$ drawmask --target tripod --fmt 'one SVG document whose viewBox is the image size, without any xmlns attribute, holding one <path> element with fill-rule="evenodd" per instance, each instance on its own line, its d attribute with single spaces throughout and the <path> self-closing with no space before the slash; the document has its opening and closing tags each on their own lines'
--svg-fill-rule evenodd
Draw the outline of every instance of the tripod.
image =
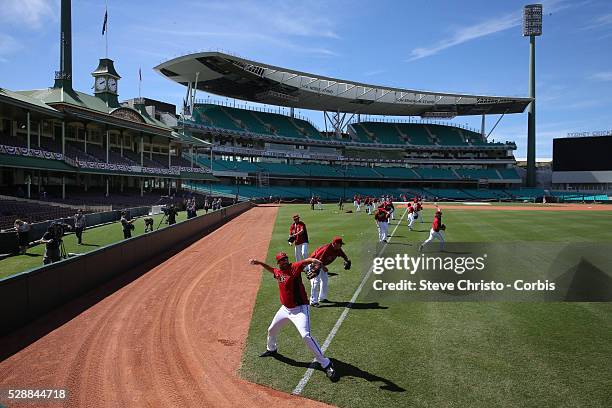
<svg viewBox="0 0 612 408">
<path fill-rule="evenodd" d="M 162 223 L 164 223 L 164 220 L 167 224 L 167 217 L 166 213 L 164 213 L 156 229 L 157 230 L 159 229 Z"/>
<path fill-rule="evenodd" d="M 63 259 L 67 259 L 67 255 L 63 241 L 63 240 L 60 239 L 60 258 Z"/>
</svg>

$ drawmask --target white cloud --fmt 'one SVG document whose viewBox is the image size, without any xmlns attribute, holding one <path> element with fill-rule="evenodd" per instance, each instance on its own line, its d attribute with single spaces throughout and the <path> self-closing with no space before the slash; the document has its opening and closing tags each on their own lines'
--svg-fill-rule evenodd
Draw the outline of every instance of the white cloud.
<svg viewBox="0 0 612 408">
<path fill-rule="evenodd" d="M 447 38 L 445 38 L 430 46 L 413 48 L 408 61 L 412 61 L 434 55 L 448 48 L 476 39 L 522 25 L 522 9 L 515 12 L 498 17 L 491 18 L 476 24 L 460 28 Z M 551 0 L 543 2 L 543 6 L 544 14 L 555 12 L 574 6 L 562 0 Z"/>
<path fill-rule="evenodd" d="M 0 56 L 11 54 L 17 51 L 22 48 L 21 44 L 17 40 L 11 36 L 6 34 L 0 33 Z M 4 62 L 7 60 L 3 58 Z"/>
<path fill-rule="evenodd" d="M 594 74 L 590 76 L 591 79 L 599 81 L 612 81 L 612 71 L 606 71 L 602 72 L 599 72 Z"/>
<path fill-rule="evenodd" d="M 43 22 L 50 18 L 55 18 L 58 2 L 50 0 L 2 0 L 2 10 L 0 14 L 0 21 L 6 24 L 25 26 L 32 29 L 37 29 L 41 27 Z"/>
<path fill-rule="evenodd" d="M 584 27 L 584 29 L 597 29 L 609 26 L 612 26 L 612 13 L 609 13 L 599 16 L 592 20 L 591 24 L 587 25 L 589 26 Z"/>
</svg>

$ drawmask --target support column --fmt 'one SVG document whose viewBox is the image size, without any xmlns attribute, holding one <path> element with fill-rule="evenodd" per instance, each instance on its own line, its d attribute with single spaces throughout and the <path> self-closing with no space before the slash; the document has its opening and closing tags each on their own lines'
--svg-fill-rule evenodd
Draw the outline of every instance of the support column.
<svg viewBox="0 0 612 408">
<path fill-rule="evenodd" d="M 140 143 L 140 162 L 141 166 L 144 166 L 144 137 L 142 133 L 141 132 Z"/>
<path fill-rule="evenodd" d="M 171 196 L 171 179 L 167 179 L 168 189 L 168 196 Z"/>
<path fill-rule="evenodd" d="M 124 141 L 124 132 L 125 131 L 121 130 L 120 137 L 120 153 L 121 157 L 123 157 Z"/>
<path fill-rule="evenodd" d="M 528 132 L 527 155 L 527 164 L 526 187 L 535 187 L 536 183 L 536 150 L 536 131 L 535 100 L 535 36 L 531 35 L 530 38 L 530 49 L 529 68 L 530 72 L 529 77 L 529 97 L 533 99 L 528 108 Z"/>
<path fill-rule="evenodd" d="M 109 161 L 110 143 L 110 132 L 107 128 L 106 133 L 106 162 L 108 165 Z"/>
<path fill-rule="evenodd" d="M 66 191 L 65 176 L 62 176 L 62 199 L 64 199 L 65 201 L 66 195 Z"/>
<path fill-rule="evenodd" d="M 33 176 L 29 175 L 28 175 L 26 180 L 27 190 L 27 198 L 30 199 L 31 197 L 31 181 L 32 183 L 31 177 Z"/>
<path fill-rule="evenodd" d="M 62 140 L 61 141 L 62 155 L 65 156 L 65 139 L 66 125 L 64 120 L 62 120 L 61 132 L 61 136 Z"/>
<path fill-rule="evenodd" d="M 88 127 L 87 129 L 88 124 L 86 123 L 84 123 L 84 152 L 87 153 L 87 145 L 88 131 Z"/>
<path fill-rule="evenodd" d="M 144 180 L 141 176 L 140 181 L 140 196 L 143 197 L 144 193 Z"/>
<path fill-rule="evenodd" d="M 171 142 L 169 138 L 168 145 L 168 168 L 172 167 L 171 166 Z"/>
<path fill-rule="evenodd" d="M 123 193 L 124 191 L 124 178 L 123 176 L 119 176 L 120 180 L 120 192 Z"/>
<path fill-rule="evenodd" d="M 37 127 L 38 145 L 39 149 L 41 146 L 41 123 L 39 120 Z"/>
<path fill-rule="evenodd" d="M 481 134 L 484 140 L 486 138 L 485 123 L 485 114 L 482 114 L 481 127 Z"/>
<path fill-rule="evenodd" d="M 193 168 L 193 164 L 194 160 L 193 156 L 194 152 L 193 145 L 191 145 L 190 148 L 190 167 Z"/>
<path fill-rule="evenodd" d="M 88 191 L 89 179 L 89 174 L 85 174 L 84 177 L 84 191 L 86 192 Z"/>
<path fill-rule="evenodd" d="M 38 180 L 37 178 L 38 186 L 38 190 L 39 200 L 40 198 L 41 189 L 42 183 L 42 175 L 40 169 L 38 172 Z"/>
<path fill-rule="evenodd" d="M 30 111 L 27 111 L 27 115 L 26 113 L 27 119 L 27 147 L 29 153 L 31 146 L 31 122 Z"/>
<path fill-rule="evenodd" d="M 153 137 L 151 136 L 149 136 L 150 149 L 149 152 L 149 159 L 152 160 L 152 151 Z"/>
<path fill-rule="evenodd" d="M 106 180 L 106 195 L 104 196 L 109 197 L 109 178 L 107 175 Z"/>
</svg>

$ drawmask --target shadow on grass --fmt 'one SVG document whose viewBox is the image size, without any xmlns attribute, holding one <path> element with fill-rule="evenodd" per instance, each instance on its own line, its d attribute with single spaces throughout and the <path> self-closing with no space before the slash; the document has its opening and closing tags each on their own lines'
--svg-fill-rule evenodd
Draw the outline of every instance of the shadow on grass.
<svg viewBox="0 0 612 408">
<path fill-rule="evenodd" d="M 101 245 L 95 244 L 91 244 L 83 243 L 78 246 L 96 247 L 98 247 Z"/>
<path fill-rule="evenodd" d="M 388 309 L 388 306 L 381 306 L 378 302 L 362 303 L 355 303 L 351 304 L 347 301 L 341 302 L 328 301 L 320 304 L 319 308 L 332 307 L 338 307 L 345 308 L 347 307 L 351 309 Z"/>
<path fill-rule="evenodd" d="M 407 391 L 390 380 L 363 370 L 354 365 L 334 358 L 330 358 L 334 365 L 338 376 L 338 381 L 348 377 L 361 378 L 369 382 L 374 383 L 378 382 L 382 383 L 379 387 L 380 389 L 392 392 L 403 392 Z M 295 367 L 310 368 L 312 363 L 297 361 L 291 358 L 278 353 L 272 358 L 284 363 Z M 324 372 L 320 364 L 317 363 L 312 365 L 313 369 Z"/>
</svg>

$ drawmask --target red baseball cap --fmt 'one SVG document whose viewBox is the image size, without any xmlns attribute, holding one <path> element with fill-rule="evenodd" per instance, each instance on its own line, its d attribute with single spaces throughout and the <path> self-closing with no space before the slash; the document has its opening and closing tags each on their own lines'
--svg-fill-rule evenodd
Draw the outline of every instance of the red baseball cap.
<svg viewBox="0 0 612 408">
<path fill-rule="evenodd" d="M 289 259 L 287 253 L 283 252 L 278 252 L 280 253 L 277 253 L 275 258 L 276 258 L 277 263 L 281 260 L 285 258 Z"/>
<path fill-rule="evenodd" d="M 341 237 L 337 236 L 333 238 L 332 243 L 335 243 L 344 244 L 343 239 Z"/>
</svg>

